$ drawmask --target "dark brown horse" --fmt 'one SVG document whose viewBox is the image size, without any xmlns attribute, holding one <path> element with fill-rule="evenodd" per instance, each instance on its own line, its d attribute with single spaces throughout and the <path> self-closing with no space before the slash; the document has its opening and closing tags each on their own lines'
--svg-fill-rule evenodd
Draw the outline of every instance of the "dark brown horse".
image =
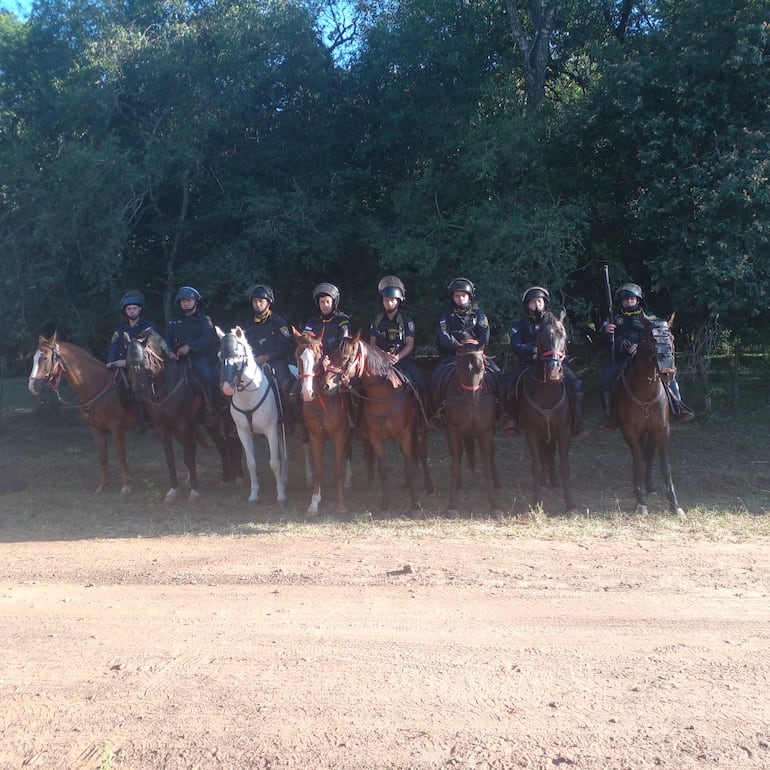
<svg viewBox="0 0 770 770">
<path fill-rule="evenodd" d="M 646 320 L 636 352 L 628 366 L 621 371 L 615 387 L 617 418 L 625 440 L 632 454 L 633 468 L 633 482 L 637 513 L 647 514 L 645 491 L 653 492 L 652 467 L 656 449 L 671 511 L 680 516 L 685 516 L 678 502 L 672 479 L 668 451 L 670 435 L 670 420 L 669 403 L 664 384 L 670 382 L 676 374 L 674 342 L 669 325 L 673 320 L 673 316 L 668 320 L 654 318 Z"/>
<path fill-rule="evenodd" d="M 555 458 L 558 447 L 559 467 L 567 513 L 576 512 L 577 508 L 571 488 L 569 457 L 573 419 L 564 378 L 563 365 L 566 355 L 567 334 L 560 319 L 554 318 L 542 326 L 536 338 L 537 357 L 524 371 L 516 383 L 521 428 L 525 433 L 531 457 L 533 482 L 533 506 L 543 506 L 543 488 L 548 481 L 553 487 L 558 484 Z"/>
<path fill-rule="evenodd" d="M 344 488 L 350 486 L 352 475 L 348 396 L 339 394 L 325 394 L 321 389 L 324 356 L 322 340 L 309 332 L 293 331 L 297 342 L 296 355 L 304 420 L 306 425 L 311 449 L 313 478 L 312 482 L 313 492 L 306 516 L 312 519 L 318 518 L 321 497 L 321 487 L 323 475 L 323 450 L 326 437 L 332 442 L 334 449 L 337 503 L 340 513 L 345 511 Z"/>
<path fill-rule="evenodd" d="M 422 463 L 426 490 L 433 491 L 427 460 L 427 427 L 418 398 L 407 379 L 381 350 L 360 339 L 358 335 L 353 339 L 343 339 L 326 368 L 321 388 L 328 394 L 349 390 L 353 381 L 361 384 L 358 397 L 362 399 L 361 420 L 362 432 L 376 462 L 382 490 L 381 510 L 388 513 L 390 506 L 390 488 L 385 450 L 389 439 L 398 443 L 404 460 L 404 471 L 411 502 L 410 515 L 415 516 L 420 514 L 415 478 L 418 460 Z"/>
<path fill-rule="evenodd" d="M 497 518 L 503 513 L 499 506 L 497 493 L 498 483 L 494 452 L 494 441 L 497 407 L 495 390 L 489 380 L 486 366 L 487 358 L 477 342 L 469 341 L 456 353 L 453 368 L 446 370 L 446 377 L 442 377 L 440 367 L 431 382 L 434 403 L 438 405 L 450 454 L 450 490 L 447 514 L 451 516 L 458 516 L 457 497 L 460 486 L 461 463 L 464 447 L 476 440 L 480 450 L 482 469 L 492 515 Z"/>
<path fill-rule="evenodd" d="M 146 405 L 148 414 L 163 447 L 170 483 L 165 499 L 172 503 L 178 496 L 178 481 L 173 443 L 174 437 L 182 447 L 183 459 L 189 474 L 191 502 L 200 496 L 196 462 L 196 432 L 203 421 L 204 406 L 199 384 L 194 379 L 189 366 L 178 361 L 161 336 L 152 330 L 145 335 L 128 343 L 127 362 L 129 381 L 136 398 Z M 237 439 L 229 441 L 221 434 L 219 424 L 204 427 L 220 455 L 223 482 L 234 478 L 240 465 L 240 445 Z"/>
<path fill-rule="evenodd" d="M 110 486 L 108 462 L 108 435 L 112 436 L 122 474 L 121 494 L 128 494 L 131 490 L 131 475 L 127 462 L 125 444 L 125 430 L 135 427 L 136 420 L 133 414 L 122 405 L 117 385 L 118 372 L 107 368 L 105 364 L 74 344 L 59 341 L 55 332 L 49 340 L 41 336 L 33 360 L 33 365 L 28 384 L 28 388 L 33 395 L 39 396 L 46 384 L 59 396 L 59 384 L 62 376 L 79 399 L 77 404 L 67 405 L 77 409 L 90 428 L 97 450 L 100 472 L 100 483 L 96 491 L 101 492 Z"/>
</svg>

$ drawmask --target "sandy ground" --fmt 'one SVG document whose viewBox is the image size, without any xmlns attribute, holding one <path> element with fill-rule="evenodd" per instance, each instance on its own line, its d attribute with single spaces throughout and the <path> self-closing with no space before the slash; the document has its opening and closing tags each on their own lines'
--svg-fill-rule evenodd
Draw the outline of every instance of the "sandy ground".
<svg viewBox="0 0 770 770">
<path fill-rule="evenodd" d="M 415 536 L 278 534 L 258 531 L 248 536 L 205 536 L 0 543 L 0 768 L 608 768 L 770 768 L 770 563 L 767 541 L 743 543 L 602 541 L 554 542 L 499 537 L 460 540 Z"/>
</svg>

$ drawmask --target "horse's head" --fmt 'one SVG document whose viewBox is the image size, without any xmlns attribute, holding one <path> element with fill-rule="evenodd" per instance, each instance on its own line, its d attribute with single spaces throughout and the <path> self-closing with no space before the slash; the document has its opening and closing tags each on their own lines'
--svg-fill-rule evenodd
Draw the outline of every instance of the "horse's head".
<svg viewBox="0 0 770 770">
<path fill-rule="evenodd" d="M 470 339 L 462 343 L 455 356 L 455 375 L 462 389 L 473 391 L 481 389 L 484 380 L 486 359 L 482 346 L 475 340 Z"/>
<path fill-rule="evenodd" d="M 563 366 L 566 355 L 567 336 L 565 328 L 561 320 L 552 315 L 550 320 L 541 327 L 536 337 L 537 359 L 541 363 L 543 371 L 543 380 L 550 382 L 559 382 L 563 380 Z"/>
<path fill-rule="evenodd" d="M 243 388 L 242 381 L 244 371 L 248 368 L 252 372 L 252 378 L 259 373 L 251 348 L 242 329 L 238 326 L 221 337 L 220 352 L 220 386 L 222 393 L 226 396 L 231 397 L 237 389 Z"/>
<path fill-rule="evenodd" d="M 321 381 L 321 389 L 326 393 L 331 394 L 350 389 L 351 380 L 361 376 L 362 367 L 364 360 L 364 354 L 358 334 L 354 339 L 345 338 L 341 340 L 337 349 L 333 352 L 325 366 Z"/>
<path fill-rule="evenodd" d="M 298 368 L 298 376 L 301 386 L 301 393 L 303 401 L 310 401 L 315 398 L 314 379 L 322 372 L 323 350 L 322 339 L 309 332 L 299 332 L 294 328 L 293 334 L 297 343 L 295 354 Z"/>
<path fill-rule="evenodd" d="M 33 395 L 40 396 L 45 385 L 49 386 L 54 392 L 58 393 L 58 389 L 61 378 L 65 370 L 65 365 L 61 357 L 55 332 L 50 339 L 39 336 L 38 346 L 33 357 L 33 364 L 28 383 L 28 389 Z"/>
<path fill-rule="evenodd" d="M 676 376 L 674 338 L 667 320 L 656 318 L 651 318 L 644 321 L 644 328 L 640 339 L 638 353 L 640 353 L 653 363 L 661 380 L 668 383 Z"/>
</svg>

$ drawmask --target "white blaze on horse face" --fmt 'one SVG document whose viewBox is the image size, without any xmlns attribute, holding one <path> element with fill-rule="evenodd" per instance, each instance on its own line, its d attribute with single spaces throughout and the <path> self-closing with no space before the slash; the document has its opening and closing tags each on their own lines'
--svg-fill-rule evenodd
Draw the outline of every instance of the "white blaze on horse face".
<svg viewBox="0 0 770 770">
<path fill-rule="evenodd" d="M 33 364 L 28 383 L 28 390 L 34 395 L 36 395 L 38 391 L 38 374 L 41 352 L 37 349 L 33 358 Z"/>
<path fill-rule="evenodd" d="M 315 357 L 311 349 L 308 347 L 301 353 L 300 358 L 302 364 L 301 369 L 302 373 L 301 378 L 301 393 L 303 401 L 311 401 L 315 398 L 313 380 L 314 382 L 313 374 L 315 366 Z"/>
</svg>

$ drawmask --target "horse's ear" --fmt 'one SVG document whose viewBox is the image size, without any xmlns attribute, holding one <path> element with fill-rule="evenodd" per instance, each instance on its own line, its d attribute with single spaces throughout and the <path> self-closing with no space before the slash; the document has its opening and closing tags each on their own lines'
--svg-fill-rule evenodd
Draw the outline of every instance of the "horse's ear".
<svg viewBox="0 0 770 770">
<path fill-rule="evenodd" d="M 567 316 L 566 308 L 562 308 L 561 312 L 558 317 L 559 322 L 563 324 Z"/>
<path fill-rule="evenodd" d="M 669 327 L 673 327 L 675 319 L 676 313 L 674 310 L 667 320 Z"/>
<path fill-rule="evenodd" d="M 38 341 L 38 345 L 39 345 L 43 343 L 47 343 L 48 341 L 43 335 L 39 335 Z"/>
<path fill-rule="evenodd" d="M 240 326 L 236 326 L 233 331 L 233 332 L 237 338 L 242 340 L 244 338 L 244 334 L 242 329 Z"/>
<path fill-rule="evenodd" d="M 127 331 L 126 333 L 124 330 L 123 334 L 124 342 L 125 340 L 126 344 L 130 344 L 131 340 L 131 338 Z"/>
<path fill-rule="evenodd" d="M 359 343 L 361 340 L 361 333 L 359 329 L 354 336 L 353 341 L 355 343 Z"/>
<path fill-rule="evenodd" d="M 55 344 L 57 340 L 57 331 L 54 331 L 51 338 L 47 341 L 52 345 Z"/>
<path fill-rule="evenodd" d="M 297 328 L 292 325 L 290 326 L 292 334 L 295 339 L 302 339 L 303 336 L 301 332 L 296 329 Z"/>
<path fill-rule="evenodd" d="M 217 325 L 215 325 L 215 332 L 219 340 L 221 340 L 225 335 L 224 331 Z"/>
</svg>

